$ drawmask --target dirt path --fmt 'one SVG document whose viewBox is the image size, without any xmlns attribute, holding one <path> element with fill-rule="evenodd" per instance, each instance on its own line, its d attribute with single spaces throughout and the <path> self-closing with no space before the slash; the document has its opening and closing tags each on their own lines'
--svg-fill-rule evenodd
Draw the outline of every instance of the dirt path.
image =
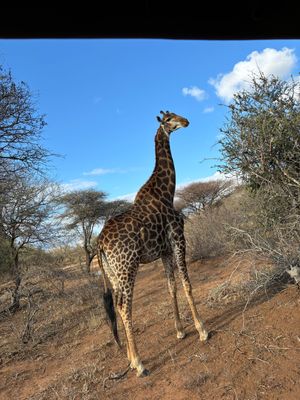
<svg viewBox="0 0 300 400">
<path fill-rule="evenodd" d="M 216 400 L 225 399 L 246 400 L 263 399 L 298 400 L 300 396 L 300 297 L 296 287 L 290 287 L 272 296 L 259 298 L 243 312 L 243 306 L 234 303 L 210 308 L 206 302 L 209 291 L 227 279 L 236 266 L 220 258 L 190 265 L 189 269 L 197 306 L 211 333 L 211 337 L 207 344 L 201 344 L 192 322 L 190 313 L 181 289 L 179 295 L 180 308 L 187 334 L 184 340 L 176 340 L 172 312 L 172 308 L 161 263 L 142 266 L 139 272 L 135 291 L 133 316 L 138 347 L 145 365 L 152 372 L 148 378 L 138 378 L 130 370 L 122 379 L 111 379 L 114 373 L 120 373 L 126 369 L 127 361 L 112 340 L 109 330 L 105 323 L 99 325 L 70 331 L 41 343 L 22 357 L 17 356 L 4 363 L 0 371 L 0 399 L 7 400 L 71 399 L 75 400 L 100 399 L 141 399 Z M 80 325 L 80 313 L 77 318 Z M 123 331 L 120 336 L 124 340 Z"/>
</svg>

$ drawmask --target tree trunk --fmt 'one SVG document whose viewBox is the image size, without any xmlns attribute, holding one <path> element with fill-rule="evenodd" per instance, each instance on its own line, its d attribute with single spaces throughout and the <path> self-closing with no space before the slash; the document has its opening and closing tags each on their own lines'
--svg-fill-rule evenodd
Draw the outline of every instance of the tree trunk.
<svg viewBox="0 0 300 400">
<path fill-rule="evenodd" d="M 20 295 L 19 290 L 21 283 L 21 276 L 19 266 L 19 258 L 18 253 L 15 249 L 14 253 L 15 253 L 13 258 L 12 265 L 13 279 L 14 277 L 15 286 L 12 299 L 12 303 L 10 309 L 10 311 L 15 311 L 19 309 L 20 307 Z"/>
<path fill-rule="evenodd" d="M 85 251 L 86 259 L 86 269 L 89 274 L 90 272 L 90 268 L 92 259 L 93 259 L 92 255 L 87 247 L 85 247 Z"/>
</svg>

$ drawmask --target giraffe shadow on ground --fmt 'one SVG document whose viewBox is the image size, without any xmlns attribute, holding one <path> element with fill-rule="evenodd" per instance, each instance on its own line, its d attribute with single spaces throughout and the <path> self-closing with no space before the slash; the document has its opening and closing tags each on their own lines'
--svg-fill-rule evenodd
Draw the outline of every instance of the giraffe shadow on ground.
<svg viewBox="0 0 300 400">
<path fill-rule="evenodd" d="M 221 313 L 212 318 L 207 320 L 208 327 L 210 327 L 210 337 L 215 336 L 221 330 L 227 327 L 234 320 L 239 317 L 243 317 L 244 313 L 259 305 L 264 303 L 270 300 L 278 293 L 284 290 L 289 286 L 284 282 L 278 282 L 270 287 L 268 290 L 263 290 L 247 300 L 238 302 L 234 304 L 230 307 L 222 308 Z"/>
<path fill-rule="evenodd" d="M 264 292 L 260 293 L 251 299 L 248 304 L 245 301 L 234 304 L 229 308 L 222 308 L 220 313 L 212 318 L 207 320 L 206 322 L 209 332 L 208 344 L 217 336 L 222 335 L 222 331 L 226 330 L 232 322 L 238 318 L 242 318 L 244 313 L 259 305 L 271 300 L 274 296 L 287 288 L 287 284 L 277 284 L 271 288 L 268 292 Z M 166 364 L 170 363 L 170 365 L 177 362 L 178 358 L 180 358 L 182 363 L 182 356 L 186 353 L 186 349 L 199 342 L 199 348 L 205 349 L 206 344 L 199 341 L 199 337 L 196 330 L 190 330 L 186 329 L 186 336 L 183 340 L 178 342 L 173 332 L 168 334 L 166 337 L 166 341 L 170 341 L 169 336 L 174 335 L 174 338 L 171 344 L 164 346 L 160 346 L 160 349 L 150 356 L 145 358 L 145 364 L 149 366 L 151 373 L 156 373 L 162 369 Z M 185 326 L 192 328 L 192 324 Z"/>
<path fill-rule="evenodd" d="M 173 336 L 172 343 L 167 344 L 164 346 L 161 345 L 158 351 L 154 352 L 150 357 L 145 357 L 145 363 L 150 369 L 151 374 L 154 374 L 160 371 L 166 364 L 170 363 L 170 365 L 174 364 L 178 358 L 182 357 L 185 352 L 187 347 L 193 344 L 194 342 L 199 341 L 199 337 L 197 330 L 193 331 L 186 332 L 186 336 L 183 340 L 178 341 L 174 332 L 167 336 Z M 199 343 L 201 347 L 204 344 Z"/>
</svg>

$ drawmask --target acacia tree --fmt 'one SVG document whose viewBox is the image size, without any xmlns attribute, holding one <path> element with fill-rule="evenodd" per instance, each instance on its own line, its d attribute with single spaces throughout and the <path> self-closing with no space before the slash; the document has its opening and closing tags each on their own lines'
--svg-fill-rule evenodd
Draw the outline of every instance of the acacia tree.
<svg viewBox="0 0 300 400">
<path fill-rule="evenodd" d="M 242 91 L 234 95 L 233 103 L 228 106 L 230 114 L 228 122 L 221 130 L 223 136 L 219 142 L 221 146 L 222 162 L 221 169 L 228 173 L 239 173 L 245 183 L 253 192 L 264 191 L 269 194 L 270 202 L 269 210 L 274 217 L 283 215 L 284 211 L 274 213 L 274 203 L 271 198 L 276 198 L 277 203 L 284 197 L 285 208 L 299 208 L 300 188 L 300 81 L 283 81 L 274 76 L 265 77 L 262 73 L 252 78 L 250 89 Z"/>
<path fill-rule="evenodd" d="M 38 244 L 44 244 L 52 242 L 55 236 L 55 229 L 52 217 L 54 213 L 53 201 L 57 193 L 55 186 L 45 180 L 33 181 L 28 178 L 15 176 L 14 181 L 11 181 L 9 186 L 1 198 L 1 224 L 3 233 L 9 244 L 10 252 L 10 260 L 11 272 L 15 282 L 11 310 L 14 311 L 18 309 L 20 305 L 20 295 L 19 290 L 22 278 L 22 272 L 20 268 L 20 254 L 22 250 L 28 246 L 34 246 Z"/>
<path fill-rule="evenodd" d="M 249 89 L 236 93 L 232 102 L 228 107 L 229 111 L 228 121 L 221 130 L 223 136 L 219 142 L 221 146 L 222 162 L 220 169 L 226 173 L 239 173 L 246 186 L 253 193 L 256 219 L 252 232 L 244 232 L 244 238 L 248 240 L 249 246 L 267 252 L 284 264 L 296 259 L 300 266 L 299 248 L 300 242 L 300 81 L 295 80 L 285 81 L 273 76 L 267 77 L 261 73 L 252 77 Z"/>
<path fill-rule="evenodd" d="M 110 218 L 117 215 L 127 211 L 131 208 L 132 204 L 126 200 L 115 200 L 111 201 L 106 201 L 104 205 L 105 206 L 104 211 L 104 223 Z"/>
<path fill-rule="evenodd" d="M 5 180 L 17 172 L 40 171 L 42 166 L 46 163 L 50 155 L 49 151 L 44 148 L 41 144 L 41 134 L 42 130 L 46 124 L 44 115 L 39 114 L 36 108 L 33 100 L 33 96 L 26 83 L 22 82 L 18 83 L 14 82 L 11 72 L 7 72 L 0 65 L 0 181 Z"/>
<path fill-rule="evenodd" d="M 82 238 L 86 261 L 86 268 L 89 273 L 92 260 L 96 253 L 96 248 L 94 240 L 94 231 L 96 226 L 116 213 L 124 211 L 128 203 L 124 201 L 119 201 L 107 202 L 106 199 L 107 195 L 104 192 L 91 189 L 79 190 L 67 193 L 61 196 L 57 201 L 64 206 L 64 210 L 61 215 L 61 219 L 65 221 L 66 230 L 77 231 Z"/>
<path fill-rule="evenodd" d="M 232 183 L 230 180 L 212 180 L 207 182 L 194 182 L 176 191 L 176 198 L 175 207 L 181 210 L 185 210 L 192 213 L 202 211 L 211 206 L 215 204 L 219 200 L 228 194 L 229 194 L 229 190 Z"/>
<path fill-rule="evenodd" d="M 43 129 L 46 124 L 44 115 L 40 114 L 37 109 L 34 101 L 34 97 L 25 82 L 15 82 L 10 71 L 5 70 L 0 66 L 0 247 L 2 255 L 0 258 L 1 269 L 6 269 L 10 267 L 9 247 L 9 240 L 6 235 L 3 225 L 7 223 L 7 220 L 2 221 L 2 216 L 6 216 L 12 199 L 11 192 L 12 187 L 17 188 L 16 197 L 23 176 L 23 183 L 28 181 L 25 176 L 43 175 L 51 154 L 41 143 L 41 134 Z"/>
</svg>

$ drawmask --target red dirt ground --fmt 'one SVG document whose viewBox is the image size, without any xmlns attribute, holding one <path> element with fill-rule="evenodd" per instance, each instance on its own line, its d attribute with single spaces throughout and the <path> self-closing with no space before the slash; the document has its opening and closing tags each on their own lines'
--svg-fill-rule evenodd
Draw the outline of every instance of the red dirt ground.
<svg viewBox="0 0 300 400">
<path fill-rule="evenodd" d="M 14 352 L 6 353 L 0 358 L 0 400 L 43 400 L 62 399 L 83 400 L 92 399 L 195 400 L 224 400 L 228 399 L 241 400 L 300 400 L 300 294 L 295 285 L 288 285 L 275 293 L 267 293 L 257 297 L 244 309 L 246 303 L 230 302 L 223 304 L 211 304 L 207 301 L 210 290 L 224 282 L 238 266 L 232 259 L 217 258 L 190 264 L 189 271 L 197 306 L 211 334 L 209 341 L 205 344 L 200 343 L 181 287 L 178 281 L 180 309 L 187 335 L 185 339 L 177 340 L 175 332 L 171 304 L 162 265 L 158 262 L 140 267 L 135 289 L 133 316 L 137 343 L 144 364 L 150 371 L 150 376 L 137 379 L 135 372 L 130 371 L 118 379 L 112 379 L 126 369 L 127 361 L 124 355 L 113 342 L 109 328 L 103 321 L 103 313 L 100 322 L 91 314 L 91 320 L 83 319 L 84 299 L 79 305 L 71 326 L 55 334 L 50 333 L 34 346 L 23 345 Z M 15 317 L 10 317 L 4 321 L 0 321 L 0 333 L 4 335 L 12 325 L 18 326 Z M 67 295 L 76 296 L 77 280 L 65 284 Z M 3 343 L 10 339 L 3 336 L 0 340 L 0 350 L 6 348 Z M 247 270 L 247 262 L 240 263 L 239 268 Z M 43 315 L 44 320 L 50 319 L 51 311 L 49 307 L 49 314 Z M 122 329 L 120 335 L 124 344 L 124 335 Z"/>
</svg>

